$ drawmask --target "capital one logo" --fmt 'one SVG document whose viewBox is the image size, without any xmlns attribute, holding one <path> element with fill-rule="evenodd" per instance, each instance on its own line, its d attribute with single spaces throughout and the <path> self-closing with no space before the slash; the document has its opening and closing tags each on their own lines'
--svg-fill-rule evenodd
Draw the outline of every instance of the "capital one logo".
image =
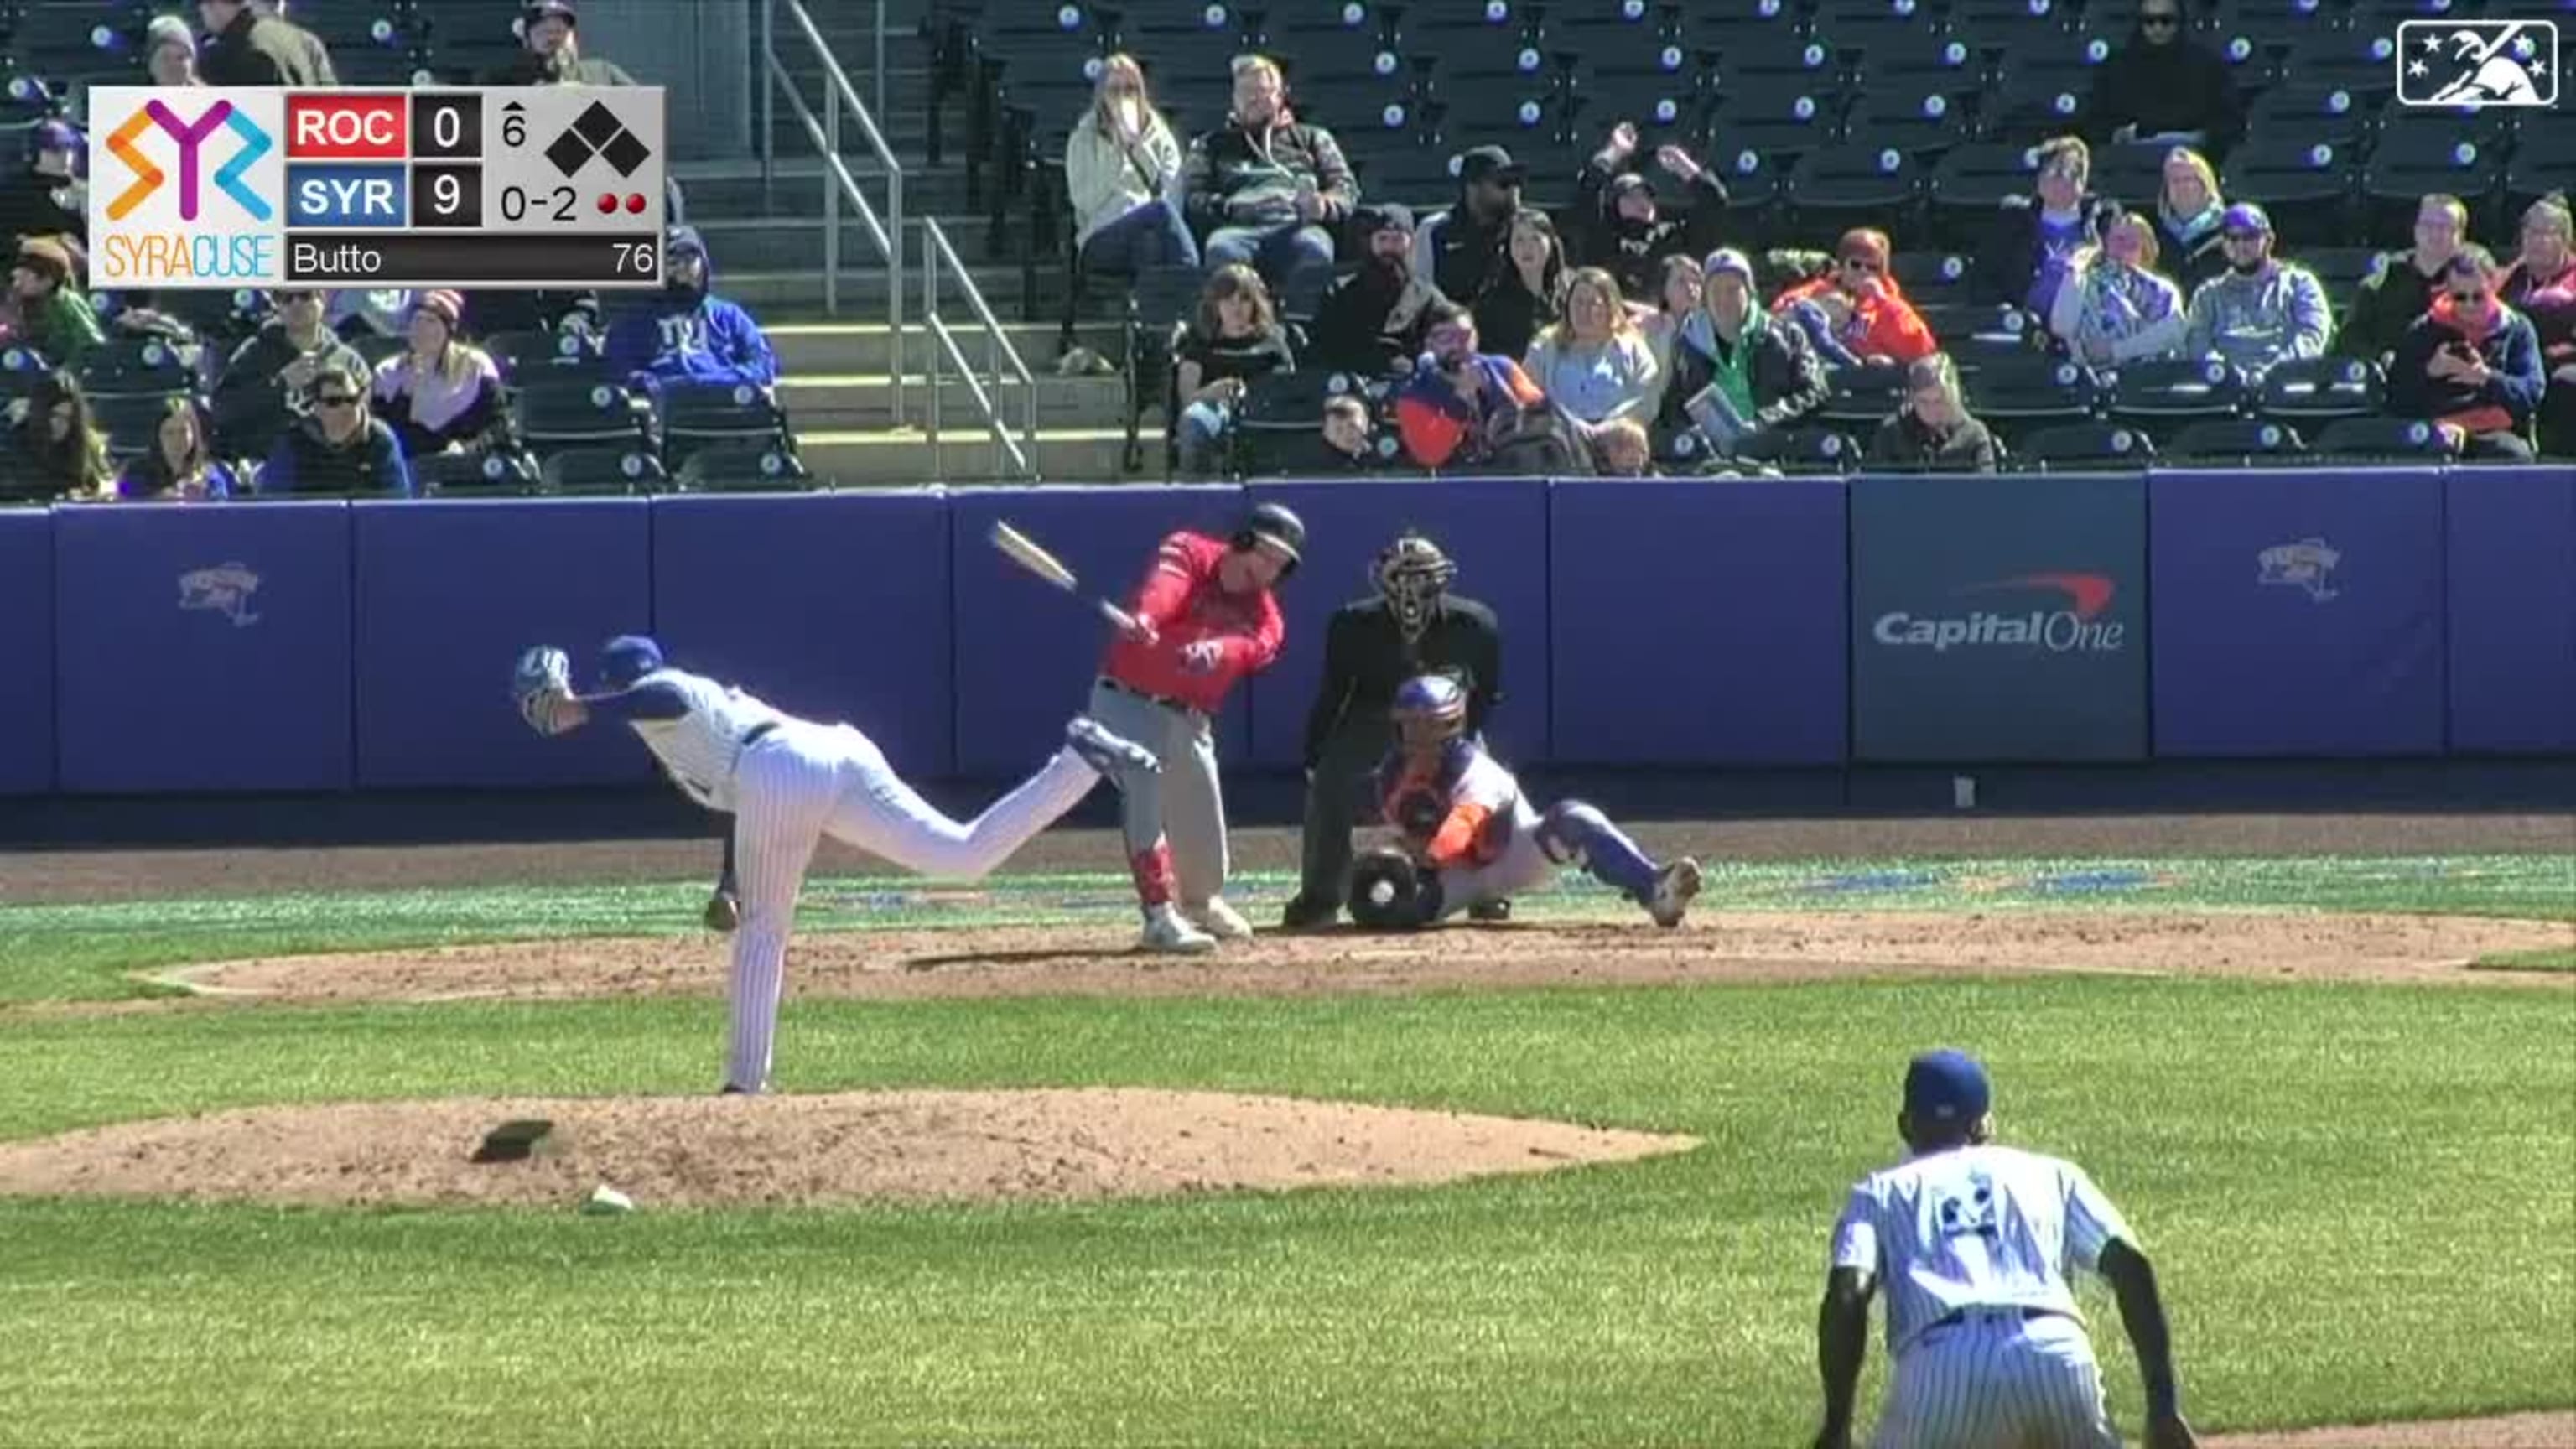
<svg viewBox="0 0 2576 1449">
<path fill-rule="evenodd" d="M 196 222 L 202 209 L 201 179 L 207 142 L 228 129 L 241 145 L 211 176 L 212 183 L 255 221 L 267 222 L 274 213 L 270 203 L 241 179 L 275 145 L 268 133 L 227 100 L 217 100 L 191 122 L 184 122 L 163 100 L 148 101 L 108 136 L 105 146 L 137 179 L 109 203 L 106 214 L 110 220 L 122 220 L 158 191 L 169 177 L 133 144 L 148 130 L 156 127 L 174 141 L 178 149 L 178 210 L 181 221 Z"/>
</svg>

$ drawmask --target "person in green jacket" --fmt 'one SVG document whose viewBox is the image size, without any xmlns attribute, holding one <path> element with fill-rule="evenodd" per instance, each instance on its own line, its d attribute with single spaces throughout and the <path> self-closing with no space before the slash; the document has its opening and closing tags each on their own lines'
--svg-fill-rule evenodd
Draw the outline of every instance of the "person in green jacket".
<svg viewBox="0 0 2576 1449">
<path fill-rule="evenodd" d="M 19 316 L 19 338 L 53 366 L 73 370 L 104 338 L 93 308 L 73 280 L 70 251 L 60 242 L 41 237 L 21 242 L 10 281 L 11 299 Z"/>
</svg>

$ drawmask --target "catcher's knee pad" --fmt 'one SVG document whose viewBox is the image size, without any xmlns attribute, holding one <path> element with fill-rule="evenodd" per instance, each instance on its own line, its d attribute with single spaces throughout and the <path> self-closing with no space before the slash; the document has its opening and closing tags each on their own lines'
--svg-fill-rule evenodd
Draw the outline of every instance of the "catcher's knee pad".
<svg viewBox="0 0 2576 1449">
<path fill-rule="evenodd" d="M 1536 832 L 1537 842 L 1549 859 L 1560 865 L 1583 863 L 1595 840 L 1611 829 L 1608 818 L 1594 806 L 1579 800 L 1565 800 L 1548 807 Z"/>
</svg>

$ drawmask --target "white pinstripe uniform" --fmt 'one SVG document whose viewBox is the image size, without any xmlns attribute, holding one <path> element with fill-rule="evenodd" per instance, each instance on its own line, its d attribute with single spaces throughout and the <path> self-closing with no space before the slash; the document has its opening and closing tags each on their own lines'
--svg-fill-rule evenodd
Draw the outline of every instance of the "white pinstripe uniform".
<svg viewBox="0 0 2576 1449">
<path fill-rule="evenodd" d="M 2102 1397 L 2098 1368 L 2068 1282 L 2075 1270 L 2096 1271 L 2103 1248 L 2113 1239 L 2136 1242 L 2117 1210 L 2079 1168 L 2065 1161 L 2004 1146 L 1981 1145 L 1934 1152 L 1873 1175 L 1856 1185 L 1835 1231 L 1831 1266 L 1870 1273 L 1884 1286 L 1893 1381 L 1874 1443 L 1883 1449 L 2120 1449 Z"/>
<path fill-rule="evenodd" d="M 1069 746 L 971 822 L 959 823 L 936 810 L 897 775 L 874 743 L 852 726 L 818 724 L 788 716 L 748 694 L 682 670 L 659 668 L 643 675 L 628 692 L 676 693 L 688 706 L 676 719 L 626 719 L 680 789 L 703 806 L 731 813 L 742 920 L 732 943 L 727 1085 L 755 1093 L 767 1084 L 788 939 L 803 878 L 820 838 L 826 834 L 909 870 L 941 877 L 973 880 L 987 874 L 1083 799 L 1103 776 Z"/>
</svg>

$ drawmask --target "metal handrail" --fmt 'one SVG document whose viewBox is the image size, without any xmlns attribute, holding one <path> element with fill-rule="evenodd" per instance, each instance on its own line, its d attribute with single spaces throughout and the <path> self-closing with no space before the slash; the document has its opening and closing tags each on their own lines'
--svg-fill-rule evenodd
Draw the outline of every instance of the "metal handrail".
<svg viewBox="0 0 2576 1449">
<path fill-rule="evenodd" d="M 926 330 L 935 343 L 928 355 L 926 430 L 936 480 L 945 481 L 939 445 L 941 421 L 941 352 L 952 361 L 995 441 L 995 478 L 1022 477 L 1032 482 L 1040 481 L 1033 457 L 1037 434 L 1038 398 L 1036 379 L 978 289 L 935 217 L 920 219 L 923 236 L 921 313 Z M 957 335 L 939 314 L 941 279 L 953 273 L 966 304 L 986 337 L 987 367 L 993 375 L 989 390 L 966 357 Z M 1014 381 L 1022 388 L 1023 417 L 1017 434 L 1004 418 L 999 393 Z"/>
<path fill-rule="evenodd" d="M 766 82 L 762 89 L 762 149 L 765 186 L 774 178 L 774 100 L 783 92 L 796 118 L 821 155 L 824 208 L 823 270 L 826 314 L 839 315 L 841 201 L 846 198 L 859 216 L 867 236 L 887 268 L 889 347 L 894 413 L 901 418 L 904 404 L 903 211 L 904 172 L 874 119 L 800 0 L 761 0 L 761 43 Z M 776 48 L 776 12 L 781 5 L 822 65 L 826 77 L 823 116 L 819 122 L 804 100 Z M 841 114 L 845 107 L 856 119 L 864 139 L 887 175 L 888 199 L 883 217 L 872 207 L 841 154 Z M 879 73 L 882 86 L 882 39 L 879 35 Z"/>
</svg>

